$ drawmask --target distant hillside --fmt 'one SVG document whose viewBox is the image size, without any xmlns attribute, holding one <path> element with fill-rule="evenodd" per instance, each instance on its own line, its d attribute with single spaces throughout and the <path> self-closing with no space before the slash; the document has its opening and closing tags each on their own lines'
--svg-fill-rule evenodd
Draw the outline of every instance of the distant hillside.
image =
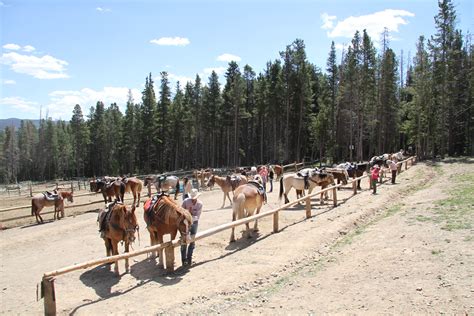
<svg viewBox="0 0 474 316">
<path fill-rule="evenodd" d="M 2 131 L 8 126 L 14 126 L 16 130 L 17 129 L 20 127 L 21 123 L 22 120 L 26 120 L 27 119 L 9 118 L 7 119 L 0 119 L 0 130 L 2 130 Z M 39 127 L 39 120 L 28 120 L 31 121 L 36 125 L 34 126 Z"/>
</svg>

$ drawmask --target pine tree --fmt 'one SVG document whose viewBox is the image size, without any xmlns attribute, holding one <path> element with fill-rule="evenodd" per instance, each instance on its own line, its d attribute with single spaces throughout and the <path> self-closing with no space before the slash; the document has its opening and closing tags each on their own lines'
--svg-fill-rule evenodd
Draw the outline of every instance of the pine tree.
<svg viewBox="0 0 474 316">
<path fill-rule="evenodd" d="M 74 108 L 70 123 L 71 129 L 71 138 L 73 153 L 73 157 L 75 172 L 75 176 L 80 177 L 84 177 L 86 174 L 86 164 L 88 161 L 87 157 L 88 155 L 88 146 L 90 141 L 90 137 L 88 128 L 83 116 L 82 110 L 80 105 L 76 104 Z"/>
</svg>

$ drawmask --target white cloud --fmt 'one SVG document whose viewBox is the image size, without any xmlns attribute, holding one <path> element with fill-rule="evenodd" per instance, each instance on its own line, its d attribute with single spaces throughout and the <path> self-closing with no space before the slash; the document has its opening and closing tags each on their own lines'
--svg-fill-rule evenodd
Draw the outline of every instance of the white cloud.
<svg viewBox="0 0 474 316">
<path fill-rule="evenodd" d="M 150 40 L 150 43 L 163 46 L 185 46 L 190 44 L 190 42 L 188 38 L 176 37 L 160 37 L 162 38 Z"/>
<path fill-rule="evenodd" d="M 97 11 L 101 13 L 111 12 L 111 9 L 107 8 L 97 7 L 96 10 Z"/>
<path fill-rule="evenodd" d="M 5 85 L 12 85 L 16 84 L 16 81 L 15 80 L 5 79 L 3 81 L 4 86 Z"/>
<path fill-rule="evenodd" d="M 217 57 L 218 62 L 219 61 L 223 61 L 227 62 L 236 61 L 236 62 L 241 61 L 241 57 L 231 54 L 226 53 Z"/>
<path fill-rule="evenodd" d="M 96 105 L 98 101 L 102 101 L 107 108 L 112 103 L 117 103 L 122 113 L 125 114 L 126 104 L 128 100 L 128 96 L 129 88 L 123 87 L 105 87 L 99 91 L 89 88 L 85 88 L 80 90 L 64 91 L 54 91 L 49 94 L 51 101 L 47 106 L 49 113 L 49 115 L 55 119 L 62 119 L 69 120 L 72 115 L 73 109 L 76 104 L 80 105 L 85 116 L 89 114 L 89 108 Z M 131 89 L 133 98 L 135 103 L 141 102 L 141 92 L 137 89 Z"/>
<path fill-rule="evenodd" d="M 0 64 L 10 65 L 12 70 L 19 73 L 30 75 L 38 79 L 49 79 L 68 78 L 69 76 L 65 73 L 66 71 L 67 62 L 53 57 L 49 55 L 38 57 L 31 55 L 24 55 L 13 52 L 3 54 L 0 60 Z"/>
<path fill-rule="evenodd" d="M 335 43 L 335 49 L 339 51 L 345 50 L 347 48 L 347 44 L 341 43 Z"/>
<path fill-rule="evenodd" d="M 370 14 L 356 17 L 352 16 L 337 22 L 336 26 L 332 28 L 332 30 L 328 31 L 327 35 L 332 38 L 339 37 L 352 38 L 356 31 L 362 32 L 365 28 L 370 37 L 374 40 L 379 38 L 385 27 L 387 28 L 389 32 L 399 32 L 399 26 L 408 24 L 408 21 L 403 17 L 414 17 L 415 14 L 405 10 L 401 10 L 385 9 L 387 10 L 377 12 Z"/>
<path fill-rule="evenodd" d="M 22 47 L 16 44 L 10 43 L 8 44 L 6 44 L 2 46 L 4 49 L 11 50 L 18 50 Z"/>
<path fill-rule="evenodd" d="M 182 76 L 170 73 L 168 75 L 168 79 L 171 81 L 175 81 L 173 82 L 176 83 L 178 80 L 180 83 L 181 88 L 185 86 L 187 82 L 193 82 L 194 80 L 195 79 L 186 76 Z M 176 84 L 174 84 L 173 86 L 173 90 L 176 86 Z"/>
<path fill-rule="evenodd" d="M 332 29 L 334 26 L 334 20 L 338 17 L 334 16 L 330 16 L 326 13 L 322 13 L 321 16 L 320 16 L 323 22 L 322 29 Z"/>
<path fill-rule="evenodd" d="M 23 51 L 27 52 L 31 52 L 35 51 L 35 48 L 34 47 L 30 45 L 27 45 L 23 47 Z"/>
<path fill-rule="evenodd" d="M 216 72 L 217 75 L 221 75 L 225 73 L 226 69 L 226 67 L 211 67 L 209 68 L 205 68 L 203 71 L 206 76 L 207 76 L 211 75 L 212 71 Z"/>
<path fill-rule="evenodd" d="M 24 113 L 29 113 L 40 114 L 35 112 L 39 111 L 38 107 L 38 103 L 36 102 L 28 101 L 23 98 L 19 97 L 5 97 L 1 99 L 0 98 L 0 103 L 1 105 L 10 107 L 17 111 L 20 111 Z"/>
</svg>

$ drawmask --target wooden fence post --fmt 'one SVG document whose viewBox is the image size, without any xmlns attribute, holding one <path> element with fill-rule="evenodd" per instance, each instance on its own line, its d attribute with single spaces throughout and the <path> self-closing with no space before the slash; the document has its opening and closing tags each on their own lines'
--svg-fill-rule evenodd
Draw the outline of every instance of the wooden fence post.
<svg viewBox="0 0 474 316">
<path fill-rule="evenodd" d="M 311 200 L 309 196 L 307 199 L 306 197 L 305 206 L 306 214 L 306 218 L 310 218 L 311 216 Z"/>
<path fill-rule="evenodd" d="M 333 188 L 333 205 L 336 206 L 337 206 L 337 188 Z"/>
<path fill-rule="evenodd" d="M 297 163 L 295 160 L 294 164 L 295 172 L 299 171 L 298 170 Z"/>
<path fill-rule="evenodd" d="M 166 270 L 169 272 L 173 272 L 174 270 L 174 263 L 175 259 L 174 252 L 174 248 L 170 242 L 168 246 L 166 247 L 165 248 L 166 267 Z"/>
<path fill-rule="evenodd" d="M 358 180 L 356 180 L 352 182 L 353 190 L 353 195 L 356 195 L 357 193 L 357 184 Z"/>
<path fill-rule="evenodd" d="M 276 233 L 279 231 L 279 212 L 275 212 L 273 215 L 273 232 Z"/>
<path fill-rule="evenodd" d="M 33 197 L 32 187 L 31 180 L 29 183 L 30 197 Z"/>
<path fill-rule="evenodd" d="M 408 168 L 408 161 L 409 160 L 405 161 L 405 170 L 409 169 Z"/>
<path fill-rule="evenodd" d="M 54 278 L 43 278 L 42 283 L 42 295 L 44 298 L 44 314 L 48 316 L 52 315 L 56 315 L 56 302 L 54 284 Z"/>
<path fill-rule="evenodd" d="M 74 192 L 74 188 L 73 181 L 71 181 L 71 192 L 73 193 Z"/>
</svg>

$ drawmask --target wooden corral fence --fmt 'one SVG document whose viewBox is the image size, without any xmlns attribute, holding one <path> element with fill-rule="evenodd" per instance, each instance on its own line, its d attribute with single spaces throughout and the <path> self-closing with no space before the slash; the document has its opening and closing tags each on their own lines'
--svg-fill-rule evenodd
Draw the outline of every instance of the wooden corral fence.
<svg viewBox="0 0 474 316">
<path fill-rule="evenodd" d="M 55 277 L 75 271 L 103 264 L 110 263 L 120 260 L 122 260 L 163 249 L 165 250 L 166 269 L 170 272 L 174 271 L 174 263 L 175 259 L 174 248 L 181 246 L 181 241 L 176 239 L 171 241 L 153 246 L 143 248 L 143 249 L 123 254 L 93 260 L 81 263 L 44 273 L 41 283 L 41 298 L 44 298 L 44 311 L 45 315 L 56 315 L 56 294 L 54 284 Z M 287 203 L 278 208 L 242 219 L 220 225 L 198 233 L 195 236 L 190 242 L 200 240 L 225 230 L 257 220 L 264 217 L 273 216 L 273 233 L 279 232 L 279 212 L 291 206 L 304 201 L 305 205 L 306 218 L 310 218 L 312 209 L 311 202 L 311 197 L 332 190 L 333 205 L 337 207 L 337 188 L 343 186 L 343 184 L 339 184 L 318 191 L 289 203 Z M 352 183 L 353 190 L 353 194 L 357 194 L 357 181 L 370 176 L 366 174 L 362 176 L 348 181 L 348 183 Z M 408 164 L 413 165 L 416 161 L 416 155 L 405 160 L 397 163 L 401 165 L 405 164 L 405 170 L 408 169 Z"/>
</svg>

